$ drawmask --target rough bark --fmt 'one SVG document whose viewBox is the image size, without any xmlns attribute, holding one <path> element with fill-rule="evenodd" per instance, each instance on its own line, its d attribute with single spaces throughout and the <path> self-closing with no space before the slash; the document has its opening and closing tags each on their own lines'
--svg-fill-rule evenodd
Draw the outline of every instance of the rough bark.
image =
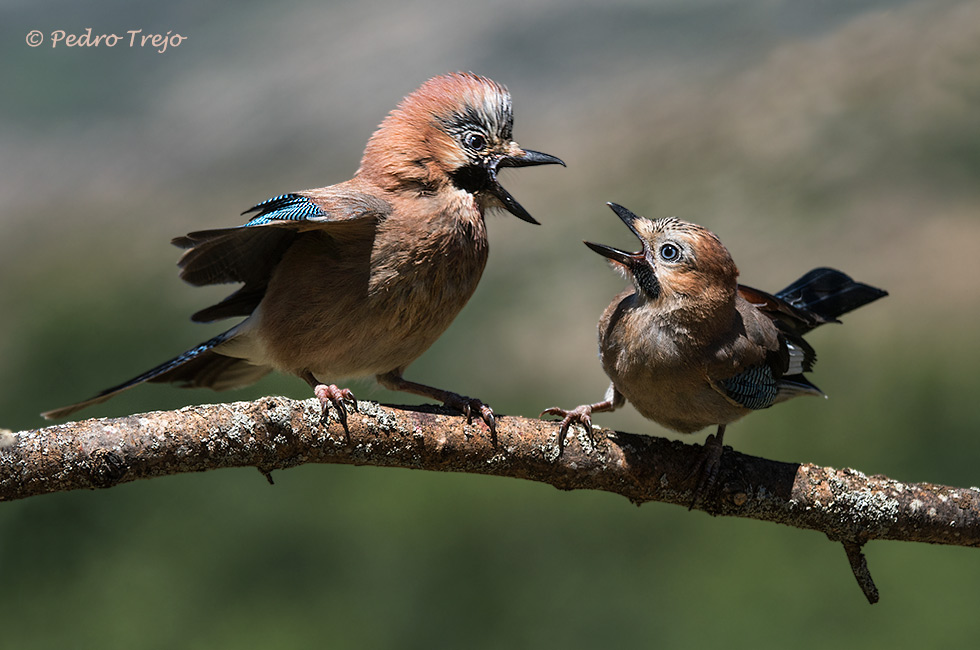
<svg viewBox="0 0 980 650">
<path fill-rule="evenodd" d="M 271 479 L 271 472 L 306 463 L 344 463 L 507 476 L 548 483 L 562 490 L 593 489 L 617 493 L 637 504 L 657 501 L 689 506 L 698 477 L 690 471 L 700 461 L 701 447 L 655 437 L 634 435 L 596 428 L 590 433 L 573 426 L 563 454 L 558 454 L 556 422 L 503 416 L 497 418 L 498 444 L 493 446 L 485 426 L 435 407 L 390 407 L 362 401 L 349 419 L 350 443 L 338 421 L 322 424 L 317 400 L 301 402 L 272 396 L 254 402 L 193 406 L 170 412 L 156 412 L 111 419 L 92 419 L 16 433 L 0 432 L 0 500 L 5 501 L 53 492 L 107 487 L 137 479 L 227 467 L 254 466 Z M 741 454 L 726 448 L 715 488 L 694 507 L 713 514 L 746 517 L 820 531 L 843 545 L 856 579 L 871 603 L 878 597 L 861 548 L 870 540 L 897 540 L 979 547 L 980 543 L 980 489 L 898 481 L 882 476 L 867 476 L 857 471 L 779 462 Z"/>
</svg>

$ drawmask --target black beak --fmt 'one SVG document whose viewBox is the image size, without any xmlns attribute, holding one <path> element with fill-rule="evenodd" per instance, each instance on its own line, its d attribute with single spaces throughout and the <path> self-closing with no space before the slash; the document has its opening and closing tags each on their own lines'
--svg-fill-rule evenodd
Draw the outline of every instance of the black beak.
<svg viewBox="0 0 980 650">
<path fill-rule="evenodd" d="M 640 217 L 621 205 L 611 202 L 607 202 L 607 204 L 642 242 L 643 240 L 635 226 L 635 221 L 640 218 Z"/>
<path fill-rule="evenodd" d="M 635 227 L 635 222 L 639 217 L 627 209 L 615 203 L 607 203 L 610 207 L 640 240 L 642 244 L 641 250 L 634 253 L 630 253 L 611 247 L 586 241 L 585 244 L 594 251 L 612 261 L 621 264 L 633 277 L 641 289 L 652 299 L 656 300 L 660 296 L 661 288 L 655 272 L 646 255 L 647 245 Z"/>
<path fill-rule="evenodd" d="M 524 150 L 523 155 L 509 156 L 502 157 L 497 163 L 497 167 L 521 167 L 542 165 L 549 164 L 559 164 L 565 167 L 565 163 L 560 159 L 554 156 L 544 153 L 531 150 Z"/>
<path fill-rule="evenodd" d="M 638 261 L 637 257 L 643 258 L 642 252 L 638 253 L 628 253 L 624 251 L 604 245 L 586 241 L 584 243 L 591 249 L 597 253 L 611 260 L 619 263 L 629 268 Z"/>
<path fill-rule="evenodd" d="M 620 263 L 630 268 L 637 262 L 641 262 L 645 260 L 645 251 L 642 249 L 635 253 L 630 253 L 611 247 L 586 241 L 585 244 L 592 250 L 609 259 Z M 635 227 L 634 223 L 639 217 L 624 207 L 615 203 L 609 202 L 607 204 L 642 242 L 643 241 Z"/>
<path fill-rule="evenodd" d="M 551 155 L 531 150 L 524 150 L 521 154 L 504 156 L 491 163 L 488 169 L 490 184 L 488 190 L 497 197 L 508 211 L 515 216 L 527 222 L 534 224 L 539 224 L 499 183 L 496 177 L 499 169 L 505 167 L 523 167 L 550 164 L 558 164 L 565 166 L 564 162 L 560 159 Z"/>
</svg>

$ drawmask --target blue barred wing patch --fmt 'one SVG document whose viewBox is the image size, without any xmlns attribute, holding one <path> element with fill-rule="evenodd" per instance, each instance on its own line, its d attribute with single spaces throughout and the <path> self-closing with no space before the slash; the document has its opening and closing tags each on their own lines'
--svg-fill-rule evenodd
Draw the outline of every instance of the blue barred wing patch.
<svg viewBox="0 0 980 650">
<path fill-rule="evenodd" d="M 318 205 L 308 198 L 297 194 L 284 194 L 264 201 L 243 212 L 242 215 L 257 213 L 244 225 L 247 227 L 267 224 L 277 221 L 303 221 L 326 216 L 326 214 Z"/>
<path fill-rule="evenodd" d="M 748 409 L 763 409 L 771 406 L 774 402 L 778 391 L 778 387 L 771 368 L 767 365 L 761 365 L 749 369 L 739 374 L 720 382 L 728 397 L 729 397 Z"/>
</svg>

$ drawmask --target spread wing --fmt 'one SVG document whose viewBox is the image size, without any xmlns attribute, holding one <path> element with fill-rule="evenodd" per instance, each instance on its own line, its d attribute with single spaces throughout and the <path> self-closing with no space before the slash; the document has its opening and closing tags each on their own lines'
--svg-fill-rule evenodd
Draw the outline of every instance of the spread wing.
<svg viewBox="0 0 980 650">
<path fill-rule="evenodd" d="M 342 238 L 347 234 L 369 230 L 390 214 L 391 207 L 384 199 L 341 185 L 322 189 L 281 195 L 258 204 L 242 213 L 255 215 L 242 226 L 193 232 L 173 240 L 173 244 L 186 250 L 178 263 L 181 278 L 196 286 L 226 283 L 243 283 L 242 287 L 220 302 L 194 314 L 191 320 L 205 322 L 238 316 L 249 316 L 261 300 L 273 271 L 286 251 L 303 232 L 317 230 Z"/>
</svg>

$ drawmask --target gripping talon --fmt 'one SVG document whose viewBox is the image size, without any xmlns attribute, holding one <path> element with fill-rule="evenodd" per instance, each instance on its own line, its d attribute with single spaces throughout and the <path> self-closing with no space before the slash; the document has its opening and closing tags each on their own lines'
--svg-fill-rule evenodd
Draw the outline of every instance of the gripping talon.
<svg viewBox="0 0 980 650">
<path fill-rule="evenodd" d="M 560 425 L 558 437 L 559 457 L 563 455 L 565 443 L 570 426 L 574 423 L 579 423 L 584 427 L 587 434 L 591 434 L 592 429 L 591 416 L 593 405 L 581 405 L 571 410 L 566 410 L 559 407 L 550 407 L 544 410 L 539 416 L 552 415 L 563 418 Z"/>
<path fill-rule="evenodd" d="M 450 392 L 444 401 L 445 406 L 461 412 L 467 418 L 467 424 L 472 424 L 475 412 L 479 413 L 481 419 L 490 431 L 492 444 L 496 446 L 497 442 L 495 417 L 491 408 L 478 399 L 460 395 Z"/>
<path fill-rule="evenodd" d="M 344 430 L 346 442 L 350 445 L 351 439 L 348 424 L 348 414 L 345 402 L 350 403 L 353 410 L 359 412 L 356 400 L 352 392 L 348 388 L 341 389 L 334 385 L 317 384 L 314 389 L 314 393 L 321 403 L 322 409 L 322 419 L 327 419 L 329 415 L 329 406 L 333 406 L 337 412 L 337 418 L 340 422 Z"/>
<path fill-rule="evenodd" d="M 491 435 L 491 441 L 493 446 L 497 445 L 496 421 L 492 409 L 484 404 L 481 403 L 480 407 L 481 417 L 484 422 L 489 428 Z"/>
</svg>

